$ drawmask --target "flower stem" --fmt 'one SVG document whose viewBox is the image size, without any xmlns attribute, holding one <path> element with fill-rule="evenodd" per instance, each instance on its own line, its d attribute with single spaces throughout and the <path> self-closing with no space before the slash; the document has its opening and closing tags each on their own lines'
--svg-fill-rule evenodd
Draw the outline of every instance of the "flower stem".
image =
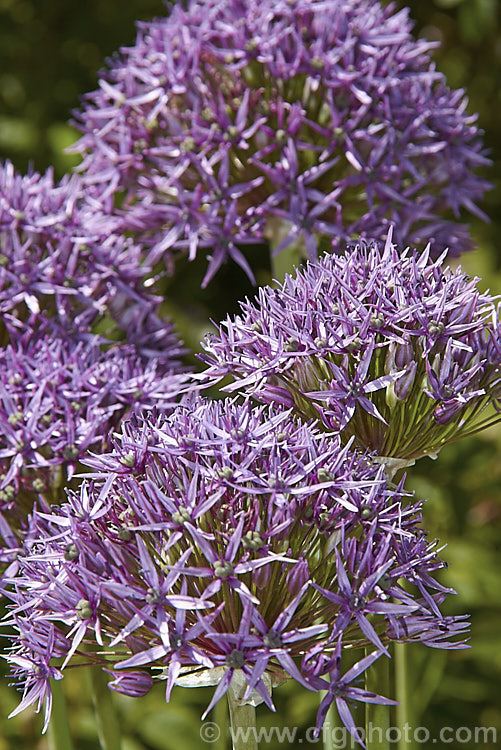
<svg viewBox="0 0 501 750">
<path fill-rule="evenodd" d="M 231 687 L 227 692 L 231 726 L 232 744 L 233 750 L 258 750 L 256 726 L 256 714 L 255 707 L 248 704 L 243 705 L 239 705 L 236 700 L 234 692 Z"/>
<path fill-rule="evenodd" d="M 219 730 L 219 735 L 217 740 L 212 746 L 213 750 L 227 750 L 228 724 L 228 711 L 226 703 L 223 699 L 216 703 L 214 710 L 214 721 Z"/>
<path fill-rule="evenodd" d="M 336 727 L 343 726 L 339 719 L 335 704 L 333 703 L 329 708 L 322 728 L 323 746 L 324 750 L 335 750 L 336 745 L 334 743 L 334 731 Z M 322 697 L 326 693 L 321 693 Z"/>
<path fill-rule="evenodd" d="M 390 725 L 390 707 L 385 705 L 367 703 L 365 713 L 366 746 L 368 750 L 388 750 L 388 732 Z M 382 656 L 367 669 L 365 673 L 366 679 L 366 690 L 383 696 L 388 697 L 390 685 L 390 661 L 387 657 Z"/>
<path fill-rule="evenodd" d="M 407 656 L 406 643 L 394 643 L 395 693 L 399 703 L 396 707 L 396 724 L 400 731 L 400 740 L 397 746 L 397 750 L 412 750 L 414 743 L 408 736 L 406 729 L 413 726 L 412 711 L 409 699 L 408 683 Z"/>
<path fill-rule="evenodd" d="M 52 708 L 50 722 L 48 728 L 48 740 L 49 750 L 73 750 L 73 745 L 69 728 L 66 708 L 66 704 L 62 687 L 60 681 L 51 680 Z"/>
<path fill-rule="evenodd" d="M 292 228 L 292 223 L 275 216 L 270 216 L 267 221 L 264 234 L 270 245 L 271 265 L 272 275 L 275 280 L 282 282 L 286 273 L 293 273 L 294 267 L 300 265 L 306 254 L 304 243 L 301 237 L 291 240 L 284 249 L 277 253 L 273 252 L 289 234 Z"/>
<path fill-rule="evenodd" d="M 88 670 L 95 716 L 101 750 L 121 750 L 121 746 L 120 727 L 113 702 L 111 693 L 107 685 L 108 681 L 106 675 L 99 667 L 91 666 Z"/>
</svg>

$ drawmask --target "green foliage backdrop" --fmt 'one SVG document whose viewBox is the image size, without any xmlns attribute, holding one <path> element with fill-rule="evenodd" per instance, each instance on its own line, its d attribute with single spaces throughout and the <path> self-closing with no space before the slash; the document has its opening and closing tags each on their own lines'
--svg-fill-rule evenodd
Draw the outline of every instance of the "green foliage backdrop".
<svg viewBox="0 0 501 750">
<path fill-rule="evenodd" d="M 501 737 L 501 708 L 499 698 L 501 676 L 501 432 L 499 428 L 445 449 L 437 463 L 425 458 L 409 477 L 409 484 L 420 496 L 430 498 L 426 508 L 427 528 L 449 546 L 444 554 L 450 565 L 443 579 L 459 592 L 452 605 L 455 611 L 472 613 L 472 650 L 453 653 L 430 652 L 416 647 L 412 653 L 414 681 L 412 698 L 417 724 L 428 727 L 433 737 L 442 726 L 458 727 L 495 726 Z M 60 176 L 76 162 L 63 151 L 77 135 L 67 123 L 70 110 L 78 106 L 79 96 L 96 87 L 96 73 L 113 51 L 134 41 L 134 21 L 165 13 L 161 0 L 87 0 L 82 4 L 59 0 L 0 0 L 0 158 L 10 158 L 22 172 L 31 164 L 40 171 L 52 164 Z M 494 185 L 483 207 L 491 217 L 491 224 L 474 223 L 473 233 L 479 248 L 461 261 L 470 274 L 483 276 L 483 285 L 501 293 L 501 65 L 501 3 L 497 0 L 399 0 L 398 6 L 410 5 L 417 33 L 442 42 L 435 56 L 438 68 L 446 74 L 452 88 L 465 87 L 470 97 L 470 111 L 477 111 L 494 164 L 488 174 Z M 199 739 L 199 717 L 208 694 L 178 688 L 171 705 L 165 706 L 162 685 L 143 699 L 116 698 L 126 737 L 124 750 L 181 750 L 208 746 Z M 237 299 L 254 293 L 241 271 L 227 268 L 205 293 L 199 289 L 204 264 L 181 265 L 175 284 L 166 283 L 166 309 L 175 316 L 181 331 L 192 349 L 208 326 L 209 317 L 217 318 L 237 309 Z M 18 697 L 3 678 L 0 684 L 0 750 L 48 747 L 45 739 L 40 737 L 40 720 L 28 712 L 8 723 L 5 717 L 15 707 Z M 78 750 L 92 750 L 97 744 L 90 699 L 81 674 L 68 672 L 65 682 L 71 713 L 71 723 Z M 278 692 L 278 719 L 264 709 L 257 715 L 261 724 L 313 725 L 317 699 L 305 691 L 287 685 Z M 258 280 L 267 280 L 268 258 L 257 254 Z"/>
</svg>

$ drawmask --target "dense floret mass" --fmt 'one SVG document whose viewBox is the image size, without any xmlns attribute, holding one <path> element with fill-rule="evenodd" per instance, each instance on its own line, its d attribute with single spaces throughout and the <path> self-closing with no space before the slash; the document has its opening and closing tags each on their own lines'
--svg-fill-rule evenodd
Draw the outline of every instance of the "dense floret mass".
<svg viewBox="0 0 501 750">
<path fill-rule="evenodd" d="M 13 555 L 20 543 L 16 534 L 23 526 L 37 499 L 43 498 L 45 502 L 61 502 L 64 497 L 64 487 L 71 486 L 73 475 L 81 459 L 89 449 L 99 452 L 106 450 L 111 431 L 117 427 L 125 416 L 155 407 L 168 410 L 173 407 L 186 380 L 186 374 L 164 368 L 162 363 L 152 360 L 145 365 L 133 346 L 122 345 L 103 350 L 98 344 L 54 339 L 48 336 L 39 336 L 20 342 L 16 348 L 10 345 L 0 351 L 0 512 L 6 557 Z"/>
<path fill-rule="evenodd" d="M 225 390 L 250 393 L 264 402 L 280 402 L 306 418 L 319 417 L 327 428 L 341 430 L 345 440 L 353 435 L 358 445 L 386 457 L 407 461 L 426 455 L 435 456 L 443 445 L 487 426 L 499 419 L 501 390 L 501 310 L 495 298 L 477 289 L 477 280 L 444 265 L 444 256 L 433 262 L 428 247 L 422 254 L 408 249 L 400 254 L 389 235 L 384 247 L 361 241 L 344 256 L 326 255 L 317 263 L 309 263 L 277 288 L 261 287 L 255 301 L 242 302 L 242 315 L 225 320 L 216 334 L 207 336 L 202 357 L 208 367 L 201 380 L 212 383 L 228 376 L 234 381 Z"/>
<path fill-rule="evenodd" d="M 26 333 L 40 331 L 73 340 L 89 340 L 92 334 L 98 334 L 103 340 L 123 338 L 137 347 L 147 361 L 154 355 L 174 365 L 183 351 L 173 332 L 172 324 L 160 316 L 160 298 L 152 293 L 153 278 L 150 268 L 143 262 L 140 249 L 130 239 L 114 233 L 111 217 L 103 218 L 102 204 L 94 198 L 77 175 L 63 178 L 59 183 L 55 182 L 51 169 L 44 173 L 18 174 L 11 163 L 7 162 L 0 167 L 0 344 L 15 343 Z"/>
<path fill-rule="evenodd" d="M 488 184 L 474 171 L 488 164 L 474 116 L 467 114 L 465 92 L 450 90 L 430 59 L 432 43 L 412 38 L 408 12 L 373 0 L 261 0 L 191 0 L 186 10 L 178 3 L 169 16 L 140 26 L 135 46 L 120 50 L 100 79 L 98 91 L 88 95 L 75 120 L 84 134 L 76 148 L 84 157 L 82 173 L 87 186 L 100 192 L 114 221 L 152 248 L 150 259 L 169 258 L 181 251 L 193 258 L 201 248 L 211 254 L 206 283 L 225 260 L 232 258 L 253 276 L 244 249 L 250 243 L 269 242 L 273 252 L 294 244 L 299 255 L 314 258 L 332 244 L 338 250 L 351 235 L 382 239 L 393 222 L 400 240 L 422 245 L 431 239 L 436 253 L 448 246 L 454 255 L 471 248 L 467 226 L 455 224 L 464 211 L 484 216 L 476 206 Z"/>
<path fill-rule="evenodd" d="M 111 220 L 102 220 L 101 205 L 75 174 L 55 183 L 52 172 L 19 175 L 10 162 L 0 165 L 0 533 L 1 562 L 10 561 L 19 548 L 27 516 L 42 498 L 44 503 L 59 502 L 70 484 L 79 460 L 88 449 L 105 450 L 109 433 L 126 414 L 156 405 L 164 409 L 172 408 L 186 378 L 180 358 L 184 351 L 170 321 L 161 316 L 161 299 L 153 293 L 155 277 L 142 261 L 138 247 L 129 239 L 114 234 Z"/>
<path fill-rule="evenodd" d="M 339 439 L 293 417 L 290 410 L 230 402 L 207 402 L 197 399 L 180 406 L 167 417 L 155 413 L 124 423 L 111 452 L 87 460 L 93 471 L 78 493 L 70 493 L 67 503 L 35 514 L 19 562 L 19 574 L 2 588 L 15 609 L 10 624 L 14 629 L 13 646 L 8 657 L 24 691 L 19 709 L 50 699 L 50 677 L 61 677 L 66 666 L 92 661 L 113 674 L 112 688 L 130 695 L 144 694 L 158 676 L 166 680 L 168 699 L 174 684 L 217 684 L 209 709 L 231 686 L 241 685 L 241 700 L 273 706 L 271 688 L 290 677 L 311 690 L 328 690 L 317 721 L 322 725 L 327 704 L 335 700 L 349 726 L 348 701 L 390 702 L 356 686 L 359 675 L 378 658 L 387 658 L 390 640 L 419 640 L 434 647 L 463 647 L 464 618 L 443 618 L 438 607 L 447 592 L 433 577 L 443 564 L 420 526 L 420 503 L 411 503 L 401 487 L 389 489 L 382 469 L 367 456 L 342 445 Z M 371 651 L 346 672 L 342 654 L 347 646 Z"/>
</svg>

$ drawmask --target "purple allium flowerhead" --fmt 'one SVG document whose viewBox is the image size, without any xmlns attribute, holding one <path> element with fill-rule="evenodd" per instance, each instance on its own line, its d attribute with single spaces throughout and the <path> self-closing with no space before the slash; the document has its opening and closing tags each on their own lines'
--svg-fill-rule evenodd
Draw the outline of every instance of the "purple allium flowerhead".
<svg viewBox="0 0 501 750">
<path fill-rule="evenodd" d="M 135 46 L 122 49 L 101 75 L 98 90 L 88 95 L 75 119 L 83 135 L 75 149 L 84 156 L 82 171 L 87 186 L 101 186 L 110 213 L 129 231 L 151 247 L 151 259 L 170 258 L 181 252 L 193 259 L 200 250 L 210 253 L 206 284 L 225 260 L 232 258 L 253 278 L 244 249 L 248 244 L 269 243 L 274 252 L 293 245 L 300 257 L 316 258 L 319 250 L 340 249 L 352 235 L 383 239 L 391 222 L 398 227 L 398 240 L 422 245 L 432 239 L 435 253 L 449 247 L 454 255 L 472 248 L 466 225 L 454 223 L 466 212 L 486 217 L 476 206 L 489 184 L 474 171 L 488 164 L 475 116 L 469 115 L 464 90 L 450 90 L 429 56 L 436 44 L 412 38 L 408 12 L 373 0 L 259 0 L 192 0 L 186 9 L 177 3 L 168 17 L 140 25 Z"/>
<path fill-rule="evenodd" d="M 241 302 L 242 314 L 223 322 L 215 335 L 208 335 L 201 358 L 209 367 L 200 377 L 208 384 L 230 376 L 233 381 L 225 390 L 251 393 L 261 401 L 282 403 L 306 419 L 319 417 L 327 429 L 341 431 L 344 441 L 354 436 L 357 445 L 394 460 L 394 468 L 425 455 L 435 456 L 443 445 L 498 422 L 501 405 L 501 310 L 494 297 L 477 289 L 478 280 L 443 265 L 445 254 L 435 261 L 430 258 L 430 247 L 421 253 L 407 249 L 401 255 L 391 242 L 391 232 L 383 248 L 376 243 L 354 245 L 346 256 L 326 255 L 318 262 L 308 264 L 277 288 L 261 287 L 254 302 Z"/>
<path fill-rule="evenodd" d="M 117 427 L 123 417 L 141 410 L 156 407 L 166 410 L 172 408 L 187 376 L 152 359 L 145 364 L 134 347 L 125 344 L 102 350 L 96 343 L 75 342 L 38 335 L 14 347 L 10 345 L 0 350 L 0 538 L 8 558 L 21 544 L 15 533 L 22 528 L 37 499 L 43 499 L 44 503 L 61 502 L 64 497 L 64 487 L 73 486 L 71 481 L 80 460 L 90 448 L 97 453 L 107 449 L 110 432 Z"/>
<path fill-rule="evenodd" d="M 387 655 L 391 639 L 407 640 L 406 623 L 410 620 L 410 638 L 438 647 L 463 648 L 464 619 L 442 617 L 438 606 L 448 591 L 433 576 L 443 565 L 421 527 L 421 504 L 409 502 L 401 486 L 389 489 L 382 467 L 311 423 L 304 423 L 282 407 L 190 399 L 167 416 L 154 413 L 124 422 L 111 452 L 85 460 L 94 469 L 78 493 L 70 492 L 66 504 L 35 512 L 18 561 L 19 574 L 1 587 L 13 606 L 11 660 L 23 691 L 22 708 L 50 695 L 49 670 L 63 673 L 66 666 L 92 661 L 113 674 L 112 689 L 134 696 L 146 693 L 153 679 L 165 679 L 167 700 L 174 685 L 217 685 L 208 709 L 230 689 L 239 691 L 240 700 L 273 706 L 271 688 L 289 677 L 311 690 L 324 689 L 329 674 L 344 697 L 386 703 L 386 699 L 359 691 L 357 680 L 368 664 Z M 341 677 L 333 662 L 346 647 L 370 649 L 370 659 Z M 49 636 L 62 645 L 52 656 L 45 645 Z"/>
<path fill-rule="evenodd" d="M 44 174 L 32 173 L 25 176 L 18 174 L 10 162 L 0 165 L 0 344 L 13 343 L 28 330 L 48 329 L 58 336 L 70 336 L 74 339 L 88 339 L 95 328 L 103 338 L 125 337 L 130 343 L 139 344 L 148 360 L 153 349 L 157 355 L 173 360 L 181 351 L 169 321 L 161 320 L 158 314 L 161 300 L 151 292 L 151 269 L 142 262 L 139 248 L 130 240 L 115 233 L 111 217 L 104 217 L 101 205 L 76 174 L 55 183 L 51 169 Z"/>
</svg>

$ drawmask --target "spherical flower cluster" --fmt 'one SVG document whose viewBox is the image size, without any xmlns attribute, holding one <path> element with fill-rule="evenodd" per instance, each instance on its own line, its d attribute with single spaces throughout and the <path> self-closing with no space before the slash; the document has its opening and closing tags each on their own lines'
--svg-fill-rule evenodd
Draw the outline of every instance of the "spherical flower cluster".
<svg viewBox="0 0 501 750">
<path fill-rule="evenodd" d="M 273 706 L 271 688 L 290 677 L 308 689 L 328 691 L 318 718 L 320 728 L 328 702 L 336 701 L 348 726 L 352 701 L 391 702 L 357 687 L 357 677 L 378 658 L 386 658 L 390 640 L 418 640 L 435 647 L 463 647 L 464 618 L 443 618 L 438 607 L 447 591 L 432 576 L 443 564 L 420 526 L 420 504 L 407 503 L 401 487 L 388 489 L 382 468 L 325 432 L 294 418 L 289 410 L 231 402 L 191 400 L 165 417 L 156 413 L 124 423 L 111 453 L 89 459 L 93 472 L 78 493 L 70 493 L 67 503 L 33 515 L 33 534 L 27 534 L 18 577 L 3 589 L 13 605 L 10 661 L 24 691 L 19 709 L 50 699 L 50 677 L 60 678 L 67 664 L 96 663 L 115 676 L 110 688 L 131 695 L 143 695 L 158 676 L 166 680 L 167 700 L 175 684 L 218 684 L 208 709 L 236 682 L 242 686 L 240 700 Z M 371 653 L 346 672 L 342 655 L 347 648 L 367 647 Z"/>
<path fill-rule="evenodd" d="M 464 91 L 451 91 L 429 57 L 434 44 L 412 38 L 408 14 L 374 0 L 260 0 L 191 0 L 186 10 L 178 3 L 167 18 L 140 25 L 135 46 L 121 50 L 75 117 L 83 135 L 76 149 L 84 156 L 83 173 L 87 186 L 101 189 L 109 210 L 124 228 L 151 246 L 153 259 L 183 251 L 193 258 L 201 247 L 211 252 L 206 283 L 225 260 L 232 258 L 253 276 L 243 249 L 250 243 L 269 242 L 273 252 L 294 244 L 301 255 L 315 258 L 319 249 L 340 248 L 351 235 L 382 239 L 391 221 L 398 227 L 399 239 L 419 244 L 433 239 L 436 252 L 448 246 L 455 254 L 471 248 L 467 227 L 453 223 L 465 211 L 484 216 L 476 206 L 488 184 L 473 171 L 488 164 L 474 116 L 467 115 Z"/>
<path fill-rule="evenodd" d="M 184 374 L 170 370 L 152 360 L 146 364 L 140 359 L 134 347 L 127 344 L 102 350 L 96 343 L 73 342 L 39 335 L 14 347 L 10 345 L 0 351 L 0 510 L 1 523 L 0 535 L 3 539 L 4 555 L 7 559 L 14 554 L 20 543 L 15 532 L 21 529 L 36 500 L 42 497 L 45 502 L 63 501 L 63 486 L 69 486 L 79 460 L 90 449 L 100 452 L 106 449 L 110 433 L 125 415 L 157 406 L 163 409 L 172 408 L 186 378 Z"/>
<path fill-rule="evenodd" d="M 355 245 L 346 256 L 327 255 L 317 263 L 309 263 L 277 288 L 261 288 L 255 302 L 241 302 L 242 315 L 225 320 L 216 334 L 207 338 L 202 359 L 209 365 L 201 380 L 212 383 L 229 375 L 235 381 L 225 388 L 229 391 L 242 390 L 266 402 L 279 402 L 306 418 L 319 417 L 327 428 L 341 431 L 345 440 L 354 435 L 357 445 L 404 463 L 426 455 L 435 456 L 443 445 L 499 421 L 501 390 L 501 315 L 493 296 L 478 292 L 477 280 L 443 265 L 444 256 L 432 262 L 429 247 L 422 254 L 408 250 L 400 254 L 391 242 L 391 233 L 383 249 L 375 243 Z"/>
<path fill-rule="evenodd" d="M 41 498 L 46 502 L 61 500 L 64 485 L 69 484 L 78 461 L 89 448 L 104 450 L 109 432 L 126 413 L 155 405 L 170 409 L 185 379 L 179 359 L 183 351 L 170 323 L 159 316 L 161 300 L 151 292 L 154 279 L 131 240 L 114 235 L 112 222 L 100 223 L 100 203 L 75 175 L 55 184 L 52 173 L 21 175 L 8 162 L 0 166 L 0 536 L 1 562 L 12 559 L 19 547 L 26 517 Z"/>
<path fill-rule="evenodd" d="M 102 207 L 76 174 L 55 184 L 51 170 L 42 175 L 34 172 L 25 176 L 17 174 L 10 162 L 0 166 L 0 344 L 13 343 L 28 330 L 47 330 L 58 336 L 70 336 L 73 340 L 88 339 L 92 329 L 96 327 L 103 338 L 126 337 L 130 343 L 138 344 L 148 358 L 153 350 L 172 361 L 181 351 L 173 333 L 171 323 L 158 317 L 160 299 L 151 293 L 151 269 L 142 263 L 140 250 L 128 239 L 113 233 L 112 221 L 101 222 Z"/>
</svg>

